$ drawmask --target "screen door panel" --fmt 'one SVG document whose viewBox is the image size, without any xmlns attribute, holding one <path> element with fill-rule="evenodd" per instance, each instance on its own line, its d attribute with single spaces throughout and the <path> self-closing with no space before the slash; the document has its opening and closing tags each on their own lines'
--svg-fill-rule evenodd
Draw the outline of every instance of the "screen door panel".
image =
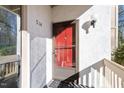
<svg viewBox="0 0 124 93">
<path fill-rule="evenodd" d="M 75 71 L 76 67 L 75 65 L 76 61 L 76 57 L 75 52 L 76 54 L 75 49 L 76 51 L 75 47 L 76 49 L 75 44 L 76 44 L 75 41 L 76 41 L 75 38 L 75 24 L 71 24 L 72 22 L 73 21 L 69 21 L 67 22 L 57 23 L 53 24 L 53 34 L 54 40 L 53 38 L 54 45 L 53 54 L 54 58 L 53 67 L 53 78 L 58 79 L 64 80 L 65 79 L 69 77 L 74 74 L 75 74 L 76 70 Z"/>
<path fill-rule="evenodd" d="M 73 47 L 76 45 L 73 45 L 74 40 L 73 37 L 74 39 L 73 34 L 74 34 L 73 25 L 69 25 L 65 27 L 60 28 L 62 27 L 58 28 L 58 29 L 56 33 L 58 33 L 56 37 L 55 38 L 55 59 L 57 66 L 66 67 L 74 67 L 74 65 L 75 61 L 73 57 L 75 57 L 75 51 L 74 53 L 75 48 Z"/>
</svg>

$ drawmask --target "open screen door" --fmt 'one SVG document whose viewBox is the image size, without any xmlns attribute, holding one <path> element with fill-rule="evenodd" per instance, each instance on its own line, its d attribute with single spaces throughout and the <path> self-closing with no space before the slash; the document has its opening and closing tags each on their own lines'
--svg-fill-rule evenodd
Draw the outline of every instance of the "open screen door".
<svg viewBox="0 0 124 93">
<path fill-rule="evenodd" d="M 19 63 L 20 59 L 19 61 L 20 51 L 20 17 L 18 15 L 11 11 L 1 6 L 0 7 L 0 87 L 16 87 L 14 88 L 18 87 L 19 73 Z M 15 82 L 14 84 L 10 84 L 10 82 Z M 13 77 L 12 76 L 16 78 L 9 79 L 9 78 Z M 2 82 L 3 80 L 4 82 L 4 83 Z M 7 81 L 8 79 L 8 83 Z M 10 85 L 12 86 L 9 86 Z"/>
</svg>

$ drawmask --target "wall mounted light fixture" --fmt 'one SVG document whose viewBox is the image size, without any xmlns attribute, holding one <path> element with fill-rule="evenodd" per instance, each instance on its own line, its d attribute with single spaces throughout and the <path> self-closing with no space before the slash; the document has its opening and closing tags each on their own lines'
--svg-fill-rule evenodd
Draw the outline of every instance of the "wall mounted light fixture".
<svg viewBox="0 0 124 93">
<path fill-rule="evenodd" d="M 87 35 L 89 33 L 89 29 L 92 25 L 94 29 L 95 27 L 95 25 L 97 21 L 97 16 L 95 15 L 91 15 L 90 18 L 91 19 L 87 21 L 82 24 L 82 30 L 83 28 L 86 32 Z"/>
<path fill-rule="evenodd" d="M 92 15 L 91 18 L 91 27 L 92 25 L 94 29 L 95 27 L 95 25 L 97 20 L 97 16 L 96 15 Z"/>
</svg>

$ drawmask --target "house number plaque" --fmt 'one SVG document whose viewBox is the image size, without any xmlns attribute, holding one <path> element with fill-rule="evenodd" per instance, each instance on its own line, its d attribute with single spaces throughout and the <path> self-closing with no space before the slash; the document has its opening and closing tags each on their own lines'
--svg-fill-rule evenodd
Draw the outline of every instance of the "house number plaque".
<svg viewBox="0 0 124 93">
<path fill-rule="evenodd" d="M 42 23 L 38 20 L 36 20 L 36 24 L 42 27 Z"/>
</svg>

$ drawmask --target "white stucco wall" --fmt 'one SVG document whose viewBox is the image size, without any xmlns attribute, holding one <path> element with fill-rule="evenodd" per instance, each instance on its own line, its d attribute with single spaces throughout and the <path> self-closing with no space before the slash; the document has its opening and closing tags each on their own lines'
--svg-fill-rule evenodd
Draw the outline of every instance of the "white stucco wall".
<svg viewBox="0 0 124 93">
<path fill-rule="evenodd" d="M 66 6 L 57 6 L 51 9 L 50 6 L 28 6 L 27 9 L 27 19 L 28 17 L 27 25 L 30 36 L 30 63 L 31 77 L 30 81 L 31 85 L 31 87 L 42 87 L 52 79 L 52 39 L 51 41 L 52 35 L 52 22 L 58 22 L 77 19 L 79 20 L 79 69 L 80 71 L 89 66 L 95 63 L 104 58 L 110 59 L 111 57 L 111 6 L 82 6 L 68 6 L 64 5 Z M 87 35 L 86 32 L 83 28 L 82 30 L 82 25 L 86 22 L 90 20 L 90 17 L 93 15 L 97 15 L 97 20 L 95 28 L 90 27 L 89 29 L 89 33 Z M 36 24 L 36 20 L 40 20 L 38 21 L 42 23 L 42 26 L 38 26 L 40 25 Z"/>
<path fill-rule="evenodd" d="M 63 21 L 72 20 L 76 19 L 79 20 L 79 27 L 78 25 L 79 31 L 79 69 L 80 71 L 85 68 L 95 63 L 104 58 L 111 59 L 111 6 L 83 6 L 85 5 L 77 6 L 73 5 L 67 6 L 69 5 L 64 5 L 62 6 L 57 6 L 52 9 L 52 20 L 55 24 L 55 22 L 59 22 Z M 97 20 L 95 28 L 91 27 L 89 28 L 89 32 L 87 35 L 86 32 L 83 28 L 82 30 L 82 25 L 88 21 L 89 21 L 92 15 L 95 15 L 97 18 Z"/>
<path fill-rule="evenodd" d="M 46 52 L 48 51 L 48 47 L 47 49 L 48 45 L 50 50 L 52 46 L 52 44 L 47 45 L 49 44 L 46 43 L 51 42 L 52 33 L 52 29 L 51 14 L 51 10 L 50 6 L 35 6 L 31 5 L 33 6 L 27 6 L 27 10 L 28 26 L 28 30 L 30 34 L 30 71 L 31 69 L 30 75 L 31 87 L 42 87 L 52 79 L 52 74 L 48 74 L 51 73 L 52 73 L 52 57 L 51 52 L 53 51 Z M 38 23 L 43 24 L 41 25 L 37 24 L 37 20 L 38 20 Z M 49 61 L 48 59 L 49 57 Z"/>
<path fill-rule="evenodd" d="M 55 24 L 55 22 L 60 22 L 64 21 L 71 20 L 75 19 L 81 15 L 88 9 L 92 6 L 90 5 L 63 5 L 59 6 L 56 6 L 52 8 L 52 20 Z"/>
<path fill-rule="evenodd" d="M 93 6 L 78 18 L 79 20 L 79 69 L 80 71 L 89 66 L 103 59 L 104 58 L 111 59 L 111 6 Z M 87 35 L 86 32 L 82 27 L 83 23 L 84 24 L 92 18 L 90 17 L 94 15 L 96 17 L 97 21 L 94 29 L 92 26 L 89 28 L 89 32 Z"/>
</svg>

